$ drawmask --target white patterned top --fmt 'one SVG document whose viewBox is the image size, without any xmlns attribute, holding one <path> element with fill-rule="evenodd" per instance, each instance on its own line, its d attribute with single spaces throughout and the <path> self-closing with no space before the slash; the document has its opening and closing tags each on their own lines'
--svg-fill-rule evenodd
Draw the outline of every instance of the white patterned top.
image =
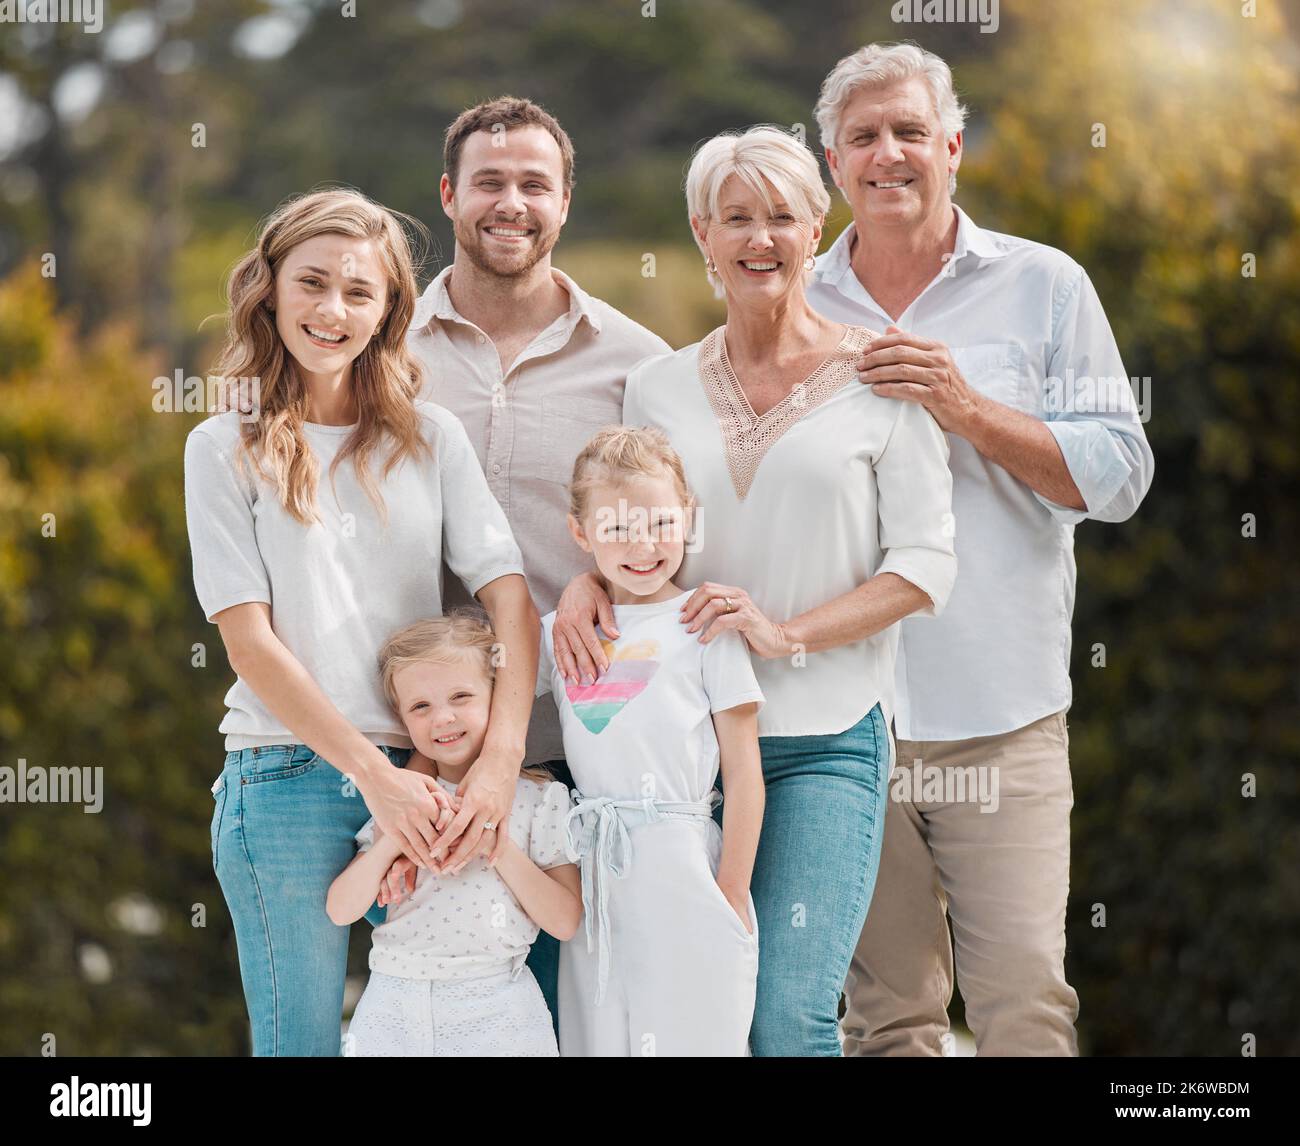
<svg viewBox="0 0 1300 1146">
<path fill-rule="evenodd" d="M 878 574 L 893 573 L 923 590 L 931 600 L 929 614 L 940 614 L 956 578 L 947 441 L 931 414 L 917 403 L 885 398 L 859 382 L 854 364 L 873 332 L 851 327 L 829 360 L 772 409 L 755 417 L 728 361 L 721 327 L 701 342 L 639 364 L 628 377 L 624 401 L 624 423 L 662 428 L 682 460 L 686 477 L 698 502 L 695 524 L 700 545 L 689 546 L 674 582 L 688 586 L 710 581 L 743 588 L 768 618 L 780 624 L 853 591 Z M 758 714 L 759 736 L 837 735 L 854 726 L 880 701 L 887 723 L 893 707 L 897 624 L 866 638 L 831 648 L 773 659 L 753 658 L 753 670 L 766 702 Z"/>
<path fill-rule="evenodd" d="M 398 977 L 425 980 L 468 980 L 509 971 L 517 977 L 540 928 L 528 916 L 500 875 L 481 857 L 470 861 L 458 875 L 439 875 L 419 868 L 414 893 L 398 904 L 389 906 L 386 921 L 373 930 L 369 969 Z M 565 821 L 572 804 L 565 786 L 558 782 L 542 783 L 523 776 L 518 782 L 509 827 L 512 840 L 543 870 L 571 862 L 565 849 Z M 362 852 L 374 844 L 374 821 L 372 817 L 355 836 Z M 452 793 L 457 785 L 438 777 L 438 783 Z"/>
</svg>

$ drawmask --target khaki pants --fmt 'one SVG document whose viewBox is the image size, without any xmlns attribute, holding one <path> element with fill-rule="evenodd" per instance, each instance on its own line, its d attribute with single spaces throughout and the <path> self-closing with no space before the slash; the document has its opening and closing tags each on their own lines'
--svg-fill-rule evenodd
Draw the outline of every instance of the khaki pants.
<svg viewBox="0 0 1300 1146">
<path fill-rule="evenodd" d="M 980 1055 L 1074 1056 L 1078 1053 L 1074 1024 L 1079 999 L 1064 977 L 1065 918 L 1069 878 L 1069 817 L 1073 802 L 1065 714 L 1061 712 L 1002 735 L 947 742 L 898 741 L 886 816 L 882 858 L 873 900 L 845 983 L 844 1051 L 845 1055 L 942 1055 L 948 1030 L 947 1009 L 954 987 L 954 957 L 967 1020 Z"/>
</svg>

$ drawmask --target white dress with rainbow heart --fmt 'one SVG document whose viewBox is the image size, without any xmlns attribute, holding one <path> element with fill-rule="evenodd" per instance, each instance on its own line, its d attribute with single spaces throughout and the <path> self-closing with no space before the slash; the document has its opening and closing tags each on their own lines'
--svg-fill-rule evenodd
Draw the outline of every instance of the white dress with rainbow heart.
<svg viewBox="0 0 1300 1146">
<path fill-rule="evenodd" d="M 757 918 L 751 898 L 748 931 L 715 882 L 723 837 L 711 814 L 720 757 L 711 714 L 763 699 L 743 637 L 728 631 L 702 645 L 678 618 L 690 592 L 660 603 L 613 606 L 620 639 L 603 642 L 611 666 L 593 685 L 566 685 L 551 656 L 554 612 L 543 618 L 538 694 L 552 692 L 559 711 L 567 761 L 577 787 L 568 838 L 570 857 L 582 865 L 584 913 L 583 929 L 561 948 L 558 995 L 561 1056 L 744 1056 L 747 1052 L 758 965 Z"/>
</svg>

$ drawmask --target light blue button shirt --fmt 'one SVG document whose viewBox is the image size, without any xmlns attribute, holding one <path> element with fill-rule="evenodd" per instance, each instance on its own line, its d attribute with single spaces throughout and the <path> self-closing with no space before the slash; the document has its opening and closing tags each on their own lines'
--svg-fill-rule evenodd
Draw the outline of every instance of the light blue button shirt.
<svg viewBox="0 0 1300 1146">
<path fill-rule="evenodd" d="M 896 731 L 901 740 L 959 740 L 1011 731 L 1070 705 L 1069 659 L 1076 575 L 1073 526 L 1084 519 L 1119 522 L 1133 515 L 1151 483 L 1154 461 L 1142 425 L 1150 413 L 1134 397 L 1149 398 L 1148 382 L 1131 384 L 1097 294 L 1082 267 L 1055 248 L 978 228 L 958 206 L 956 246 L 945 267 L 896 320 L 892 320 L 861 283 L 849 263 L 855 229 L 852 223 L 817 261 L 807 292 L 812 306 L 830 319 L 884 330 L 891 321 L 907 332 L 946 343 L 969 385 L 1006 405 L 1042 419 L 1055 438 L 1088 510 L 1078 511 L 1053 503 L 977 452 L 966 440 L 948 433 L 959 575 L 943 615 L 903 621 L 896 665 Z"/>
</svg>

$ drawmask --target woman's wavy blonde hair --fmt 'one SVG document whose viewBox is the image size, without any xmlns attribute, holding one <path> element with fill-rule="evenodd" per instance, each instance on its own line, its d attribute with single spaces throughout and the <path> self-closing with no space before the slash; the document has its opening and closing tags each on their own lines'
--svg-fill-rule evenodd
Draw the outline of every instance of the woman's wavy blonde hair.
<svg viewBox="0 0 1300 1146">
<path fill-rule="evenodd" d="M 408 625 L 391 635 L 383 645 L 378 655 L 380 678 L 385 697 L 395 713 L 401 715 L 393 679 L 399 670 L 414 663 L 454 664 L 467 662 L 480 666 L 492 688 L 494 684 L 497 653 L 502 648 L 483 611 L 465 606 L 452 609 L 447 615 L 423 619 Z M 548 782 L 554 779 L 544 768 L 526 767 L 520 770 L 522 775 L 539 782 Z"/>
<path fill-rule="evenodd" d="M 391 445 L 382 471 L 384 477 L 405 458 L 433 455 L 421 431 L 421 419 L 414 405 L 422 379 L 419 363 L 407 350 L 405 341 L 418 293 L 411 247 L 403 222 L 427 244 L 427 231 L 418 220 L 380 206 L 356 190 L 332 187 L 287 199 L 262 223 L 256 246 L 235 265 L 228 280 L 228 332 L 215 372 L 226 380 L 224 408 L 252 413 L 247 379 L 256 379 L 256 416 L 241 423 L 241 451 L 276 488 L 286 511 L 305 526 L 318 519 L 316 494 L 320 467 L 302 428 L 308 412 L 308 389 L 277 330 L 274 313 L 266 304 L 274 298 L 276 275 L 287 254 L 301 242 L 329 233 L 374 241 L 387 278 L 386 314 L 367 345 L 352 363 L 352 391 L 358 410 L 358 423 L 330 465 L 331 482 L 338 464 L 352 456 L 359 481 L 386 521 L 386 509 L 369 465 L 386 434 Z"/>
</svg>

